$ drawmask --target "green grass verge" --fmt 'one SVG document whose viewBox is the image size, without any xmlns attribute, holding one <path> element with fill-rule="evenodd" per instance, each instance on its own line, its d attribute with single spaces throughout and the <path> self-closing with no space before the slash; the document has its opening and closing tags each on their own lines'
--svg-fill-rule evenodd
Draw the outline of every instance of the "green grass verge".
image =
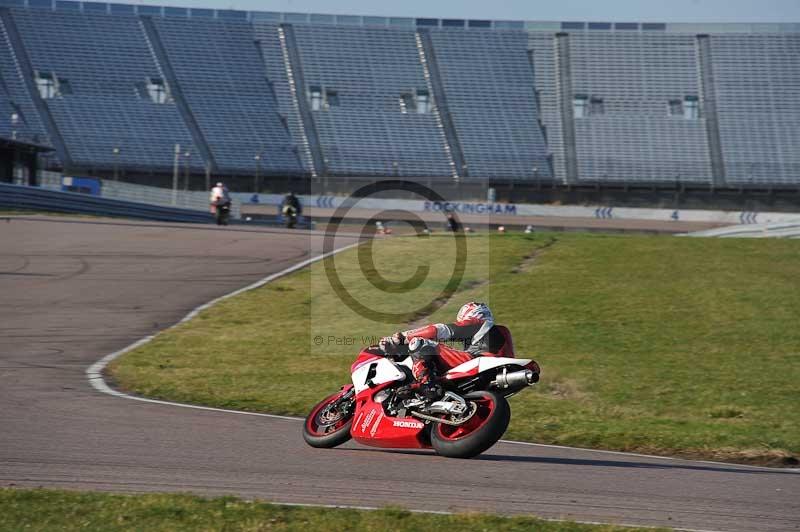
<svg viewBox="0 0 800 532">
<path fill-rule="evenodd" d="M 413 513 L 402 509 L 390 508 L 373 511 L 287 506 L 245 501 L 234 497 L 208 498 L 176 494 L 122 495 L 45 490 L 0 489 L 0 530 L 52 531 L 57 530 L 65 532 L 82 530 L 124 531 L 131 530 L 207 531 L 346 531 L 380 531 L 391 530 L 395 532 L 426 530 L 485 531 L 599 532 L 626 532 L 645 529 L 545 521 L 529 517 L 503 517 L 481 514 L 442 515 Z"/>
<path fill-rule="evenodd" d="M 545 443 L 777 465 L 794 464 L 800 451 L 800 420 L 797 379 L 800 374 L 800 242 L 783 240 L 715 239 L 568 234 L 550 235 L 515 235 L 469 236 L 469 260 L 460 293 L 431 317 L 432 321 L 450 320 L 461 303 L 472 298 L 489 300 L 498 320 L 512 329 L 518 354 L 536 357 L 543 369 L 541 384 L 511 399 L 513 419 L 506 437 Z M 321 263 L 316 266 L 221 303 L 113 363 L 109 371 L 117 386 L 134 393 L 165 399 L 246 410 L 302 415 L 320 398 L 346 382 L 358 345 L 337 345 L 328 339 L 360 340 L 362 336 L 387 334 L 402 324 L 378 324 L 345 309 L 326 281 Z M 362 279 L 355 250 L 331 258 L 345 285 L 361 300 L 383 309 L 414 307 L 413 302 L 431 299 L 446 285 L 453 255 L 444 236 L 424 239 L 400 238 L 376 242 L 376 269 L 367 273 L 374 281 L 379 272 L 395 281 L 407 278 L 423 262 L 431 268 L 427 280 L 410 294 L 385 294 Z M 315 346 L 314 337 L 323 337 L 323 346 Z"/>
</svg>

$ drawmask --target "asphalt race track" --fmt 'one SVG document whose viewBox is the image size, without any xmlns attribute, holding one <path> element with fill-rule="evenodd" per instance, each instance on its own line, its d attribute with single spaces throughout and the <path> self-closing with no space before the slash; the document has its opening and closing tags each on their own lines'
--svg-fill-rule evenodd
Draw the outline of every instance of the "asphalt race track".
<svg viewBox="0 0 800 532">
<path fill-rule="evenodd" d="M 49 487 L 125 492 L 170 491 L 236 495 L 279 502 L 365 506 L 399 505 L 420 510 L 531 513 L 542 517 L 713 530 L 800 530 L 800 476 L 798 472 L 538 446 L 500 443 L 476 461 L 442 459 L 428 452 L 391 452 L 350 445 L 334 450 L 316 450 L 302 444 L 299 421 L 203 410 L 129 400 L 97 392 L 86 380 L 86 368 L 105 355 L 172 324 L 199 305 L 319 253 L 322 238 L 317 234 L 264 229 L 222 228 L 48 217 L 0 220 L 0 452 L 0 486 Z"/>
</svg>

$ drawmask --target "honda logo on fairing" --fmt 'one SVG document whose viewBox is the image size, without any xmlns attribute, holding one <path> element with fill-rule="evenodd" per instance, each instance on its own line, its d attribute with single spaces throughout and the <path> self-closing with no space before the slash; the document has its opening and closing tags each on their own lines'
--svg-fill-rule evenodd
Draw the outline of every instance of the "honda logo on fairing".
<svg viewBox="0 0 800 532">
<path fill-rule="evenodd" d="M 365 433 L 367 428 L 370 424 L 374 418 L 376 414 L 376 410 L 372 409 L 366 417 L 361 425 L 361 433 Z"/>
<path fill-rule="evenodd" d="M 401 421 L 397 420 L 393 422 L 393 427 L 406 428 L 411 428 L 418 429 L 424 426 L 422 423 L 414 421 Z"/>
<path fill-rule="evenodd" d="M 371 429 L 370 434 L 371 437 L 374 437 L 378 427 L 384 416 L 384 412 L 381 412 Z"/>
</svg>

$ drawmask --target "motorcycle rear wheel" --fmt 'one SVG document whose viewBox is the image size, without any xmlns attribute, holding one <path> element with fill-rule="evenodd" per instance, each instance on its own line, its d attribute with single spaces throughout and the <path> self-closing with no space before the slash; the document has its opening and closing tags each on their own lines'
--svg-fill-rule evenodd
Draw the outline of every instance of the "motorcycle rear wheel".
<svg viewBox="0 0 800 532">
<path fill-rule="evenodd" d="M 464 395 L 464 399 L 475 407 L 475 412 L 466 422 L 458 426 L 453 426 L 439 423 L 434 426 L 431 432 L 431 444 L 435 451 L 440 455 L 453 458 L 471 458 L 480 454 L 495 444 L 504 434 L 510 421 L 510 407 L 507 401 L 502 395 L 488 391 L 476 391 Z"/>
<path fill-rule="evenodd" d="M 303 439 L 311 446 L 317 448 L 332 448 L 340 445 L 351 439 L 350 431 L 353 420 L 353 411 L 347 413 L 332 406 L 347 392 L 342 390 L 326 398 L 312 408 L 303 425 Z"/>
</svg>

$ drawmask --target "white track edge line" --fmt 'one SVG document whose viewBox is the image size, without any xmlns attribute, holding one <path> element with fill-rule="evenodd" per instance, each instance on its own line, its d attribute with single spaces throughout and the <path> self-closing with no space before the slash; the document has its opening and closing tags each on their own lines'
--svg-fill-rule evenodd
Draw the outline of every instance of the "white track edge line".
<svg viewBox="0 0 800 532">
<path fill-rule="evenodd" d="M 659 459 L 662 460 L 677 461 L 720 466 L 734 466 L 738 468 L 746 468 L 764 471 L 783 471 L 796 472 L 800 473 L 800 468 L 779 468 L 727 462 L 707 460 L 700 460 L 677 457 L 655 455 L 651 455 L 639 453 L 587 448 L 564 446 L 552 444 L 545 444 L 530 442 L 507 440 L 499 440 L 500 443 L 568 450 L 577 450 L 596 453 L 612 454 L 633 457 Z"/>
<path fill-rule="evenodd" d="M 636 528 L 655 529 L 662 529 L 662 526 L 634 524 L 618 522 L 619 523 L 612 523 L 596 521 L 576 520 L 567 518 L 563 519 L 542 517 L 534 514 L 513 514 L 499 516 L 508 518 L 519 517 L 530 517 L 541 521 L 554 522 L 571 522 L 579 524 L 609 526 L 615 526 Z M 326 508 L 324 509 L 350 509 L 364 511 L 378 511 L 386 509 L 385 507 L 337 504 L 307 503 L 290 503 L 272 500 L 268 501 L 259 499 L 258 502 L 262 502 L 273 505 L 293 507 Z M 428 510 L 412 509 L 400 507 L 400 509 L 412 513 L 423 514 L 446 515 L 456 515 L 469 512 L 460 512 L 437 510 Z M 717 530 L 707 529 L 671 528 L 672 530 L 684 532 L 721 532 Z"/>
<path fill-rule="evenodd" d="M 95 390 L 114 396 L 143 402 L 201 410 L 296 421 L 303 421 L 301 417 L 279 415 L 219 408 L 147 398 L 128 394 L 112 388 L 107 384 L 102 374 L 106 366 L 118 357 L 151 341 L 157 335 L 153 334 L 145 337 L 119 350 L 105 356 L 87 368 L 86 373 L 89 382 Z M 159 332 L 172 329 L 192 319 L 198 314 L 219 302 L 259 287 L 336 254 L 359 246 L 361 241 L 303 261 L 278 272 L 269 275 L 256 282 L 210 301 L 193 309 L 182 320 Z M 500 443 L 558 449 L 582 451 L 615 455 L 706 464 L 732 466 L 767 471 L 785 471 L 800 472 L 800 468 L 773 468 L 724 462 L 685 459 L 681 458 L 608 450 L 573 447 L 508 440 L 499 440 Z"/>
<path fill-rule="evenodd" d="M 146 398 L 132 395 L 113 389 L 106 383 L 102 373 L 106 366 L 118 357 L 147 343 L 155 338 L 157 333 L 142 338 L 123 348 L 105 356 L 87 368 L 85 372 L 90 383 L 97 391 L 119 397 L 145 402 L 205 410 L 218 411 L 232 413 L 293 420 L 301 418 L 223 409 Z M 178 322 L 158 332 L 163 332 L 179 326 L 189 321 L 201 312 L 222 301 L 248 291 L 259 288 L 270 282 L 306 267 L 336 254 L 359 246 L 362 242 L 357 242 L 310 258 L 295 264 L 278 272 L 271 274 L 249 285 L 214 299 L 193 309 Z"/>
</svg>

